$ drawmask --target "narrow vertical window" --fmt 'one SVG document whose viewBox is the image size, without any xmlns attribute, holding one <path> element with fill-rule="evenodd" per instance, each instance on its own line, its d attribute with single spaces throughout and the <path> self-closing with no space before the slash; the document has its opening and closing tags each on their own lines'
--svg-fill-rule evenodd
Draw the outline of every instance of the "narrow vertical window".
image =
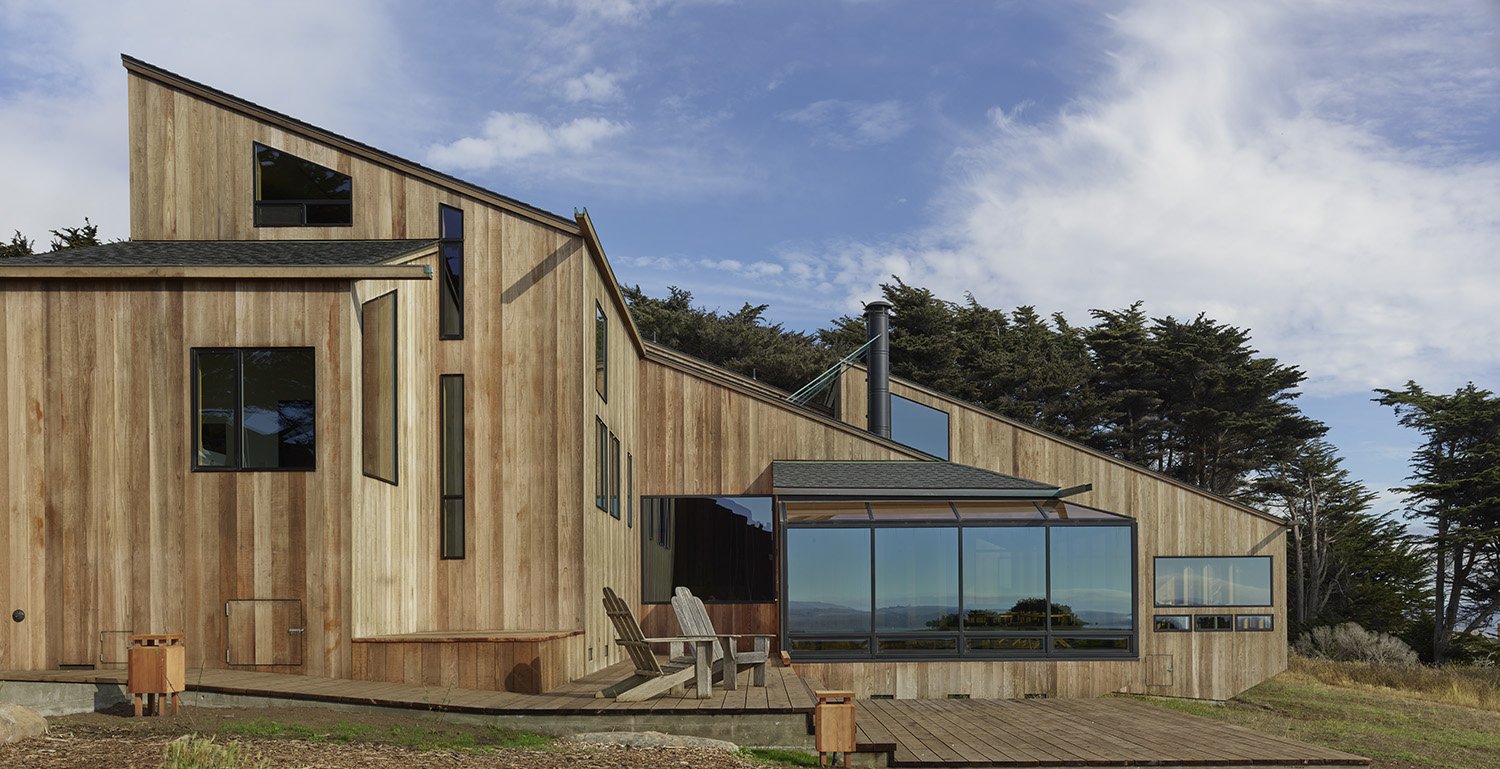
<svg viewBox="0 0 1500 769">
<path fill-rule="evenodd" d="M 396 333 L 397 328 L 397 293 L 392 291 L 361 304 L 362 445 L 363 474 L 393 484 L 398 484 L 397 467 L 398 448 L 397 427 L 398 422 Z"/>
<path fill-rule="evenodd" d="M 608 328 L 607 319 L 602 307 L 596 301 L 595 332 L 595 383 L 596 391 L 607 403 L 608 395 L 607 373 L 608 365 Z"/>
<path fill-rule="evenodd" d="M 610 433 L 609 460 L 610 490 L 609 511 L 612 516 L 618 520 L 621 516 L 621 506 L 620 502 L 621 486 L 621 444 L 617 436 Z"/>
<path fill-rule="evenodd" d="M 463 284 L 464 262 L 464 212 L 457 208 L 440 204 L 440 265 L 441 269 L 439 329 L 441 339 L 462 339 L 464 335 L 464 299 Z"/>
<path fill-rule="evenodd" d="M 596 506 L 603 510 L 608 510 L 607 487 L 608 482 L 607 468 L 608 430 L 602 420 L 596 417 L 595 456 L 595 480 Z"/>
<path fill-rule="evenodd" d="M 461 559 L 465 557 L 464 410 L 463 375 L 440 375 L 440 413 L 441 557 L 445 559 Z"/>
<path fill-rule="evenodd" d="M 239 406 L 238 351 L 195 351 L 194 394 L 197 405 L 195 467 L 233 468 L 239 465 L 239 432 L 237 427 Z"/>
<path fill-rule="evenodd" d="M 627 528 L 633 528 L 633 510 L 634 506 L 633 481 L 633 454 L 626 453 L 626 491 L 625 489 L 626 520 Z"/>
</svg>

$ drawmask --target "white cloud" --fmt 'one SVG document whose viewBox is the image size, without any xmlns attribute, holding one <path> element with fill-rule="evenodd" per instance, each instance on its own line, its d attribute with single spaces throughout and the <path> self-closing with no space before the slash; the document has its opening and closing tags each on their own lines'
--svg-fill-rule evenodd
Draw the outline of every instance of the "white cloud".
<svg viewBox="0 0 1500 769">
<path fill-rule="evenodd" d="M 599 67 L 591 71 L 568 79 L 563 84 L 563 95 L 566 100 L 572 102 L 600 102 L 618 99 L 621 95 L 619 84 L 622 77 L 619 73 L 611 73 Z"/>
<path fill-rule="evenodd" d="M 464 138 L 429 148 L 428 157 L 435 165 L 471 170 L 487 170 L 533 158 L 585 154 L 594 150 L 595 146 L 626 131 L 628 126 L 597 117 L 578 118 L 551 126 L 532 114 L 495 112 L 490 114 L 485 122 L 481 136 Z"/>
<path fill-rule="evenodd" d="M 866 146 L 887 143 L 903 135 L 911 126 L 906 109 L 899 101 L 891 100 L 871 102 L 836 100 L 820 100 L 800 109 L 783 113 L 782 119 L 816 128 L 821 141 L 837 146 L 845 147 Z"/>
<path fill-rule="evenodd" d="M 1117 308 L 1143 298 L 1153 314 L 1208 312 L 1220 320 L 1251 328 L 1261 350 L 1308 369 L 1313 393 L 1356 392 L 1416 379 L 1437 388 L 1494 375 L 1500 365 L 1500 325 L 1493 321 L 1494 298 L 1500 285 L 1500 159 L 1468 143 L 1469 135 L 1494 117 L 1500 91 L 1490 28 L 1468 14 L 1374 5 L 1147 3 L 1111 17 L 1104 76 L 1090 91 L 1047 119 L 1027 123 L 1017 111 L 995 110 L 986 137 L 954 156 L 934 228 L 895 242 L 838 244 L 800 258 L 810 282 L 836 286 L 852 298 L 869 298 L 891 273 L 955 298 L 970 290 L 990 305 L 1038 304 L 1084 321 L 1088 308 Z"/>
<path fill-rule="evenodd" d="M 0 0 L 0 169 L 0 229 L 6 238 L 17 227 L 44 247 L 49 229 L 81 223 L 85 215 L 100 225 L 100 235 L 112 238 L 128 236 L 128 155 L 126 123 L 126 76 L 118 55 L 123 52 L 331 129 L 378 141 L 395 103 L 402 98 L 407 115 L 412 112 L 399 36 L 382 3 L 275 1 L 238 5 L 150 0 L 47 3 Z M 275 34 L 248 34 L 275 19 L 296 18 L 298 23 L 278 25 Z"/>
</svg>

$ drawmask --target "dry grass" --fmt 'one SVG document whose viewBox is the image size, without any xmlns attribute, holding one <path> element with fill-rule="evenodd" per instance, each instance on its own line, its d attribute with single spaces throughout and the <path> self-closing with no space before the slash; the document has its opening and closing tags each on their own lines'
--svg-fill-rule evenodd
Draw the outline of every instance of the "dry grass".
<svg viewBox="0 0 1500 769">
<path fill-rule="evenodd" d="M 1289 660 L 1288 671 L 1333 686 L 1382 690 L 1433 702 L 1500 712 L 1500 669 L 1457 666 L 1434 668 L 1423 666 L 1402 667 L 1306 658 L 1294 655 Z"/>
</svg>

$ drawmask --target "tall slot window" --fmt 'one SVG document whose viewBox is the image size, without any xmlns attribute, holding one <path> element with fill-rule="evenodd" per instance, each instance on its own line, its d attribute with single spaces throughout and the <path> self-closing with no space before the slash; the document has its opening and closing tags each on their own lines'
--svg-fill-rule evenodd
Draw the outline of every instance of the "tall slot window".
<svg viewBox="0 0 1500 769">
<path fill-rule="evenodd" d="M 194 421 L 193 438 L 193 470 L 314 470 L 316 451 L 315 364 L 312 348 L 258 348 L 254 349 L 194 349 L 191 354 Z"/>
<path fill-rule="evenodd" d="M 626 459 L 626 485 L 625 492 L 626 520 L 627 528 L 633 528 L 634 495 L 633 492 L 633 455 L 627 452 Z"/>
<path fill-rule="evenodd" d="M 352 226 L 352 180 L 350 176 L 259 143 L 253 143 L 255 169 L 254 225 L 258 227 L 316 226 Z"/>
<path fill-rule="evenodd" d="M 608 327 L 607 318 L 601 306 L 596 301 L 595 330 L 595 388 L 600 397 L 607 402 L 608 394 L 607 372 L 608 366 Z"/>
<path fill-rule="evenodd" d="M 361 307 L 362 453 L 363 474 L 393 484 L 398 484 L 397 387 L 397 293 L 393 291 L 363 303 Z"/>
<path fill-rule="evenodd" d="M 439 379 L 440 455 L 441 514 L 440 521 L 441 557 L 445 559 L 461 559 L 465 557 L 465 483 L 464 470 L 465 458 L 464 427 L 465 415 L 463 375 L 441 375 Z"/>
<path fill-rule="evenodd" d="M 440 265 L 441 269 L 439 326 L 441 339 L 462 339 L 464 335 L 464 295 L 463 286 L 464 264 L 464 214 L 461 209 L 439 204 Z"/>
<path fill-rule="evenodd" d="M 609 463 L 610 488 L 609 513 L 618 520 L 621 516 L 621 444 L 617 436 L 611 433 L 609 444 Z"/>
<path fill-rule="evenodd" d="M 602 510 L 608 511 L 608 458 L 609 432 L 604 422 L 596 416 L 595 457 L 595 480 L 596 506 Z"/>
</svg>

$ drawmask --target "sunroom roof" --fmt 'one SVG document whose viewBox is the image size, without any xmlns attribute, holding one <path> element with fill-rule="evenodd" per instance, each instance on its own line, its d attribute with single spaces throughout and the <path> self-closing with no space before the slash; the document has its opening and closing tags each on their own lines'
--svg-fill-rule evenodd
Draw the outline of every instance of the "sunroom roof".
<svg viewBox="0 0 1500 769">
<path fill-rule="evenodd" d="M 785 460 L 772 462 L 772 477 L 775 494 L 792 496 L 911 497 L 1047 498 L 1063 496 L 1083 489 L 1063 489 L 1058 486 L 956 463 L 919 460 L 863 461 L 828 461 Z"/>
<path fill-rule="evenodd" d="M 221 240 L 181 240 L 177 241 L 126 241 L 11 258 L 3 261 L 4 266 L 129 267 L 144 266 L 272 266 L 291 267 L 320 266 L 375 266 L 416 253 L 435 244 L 433 240 L 320 240 L 304 241 L 282 240 L 239 241 Z"/>
</svg>

